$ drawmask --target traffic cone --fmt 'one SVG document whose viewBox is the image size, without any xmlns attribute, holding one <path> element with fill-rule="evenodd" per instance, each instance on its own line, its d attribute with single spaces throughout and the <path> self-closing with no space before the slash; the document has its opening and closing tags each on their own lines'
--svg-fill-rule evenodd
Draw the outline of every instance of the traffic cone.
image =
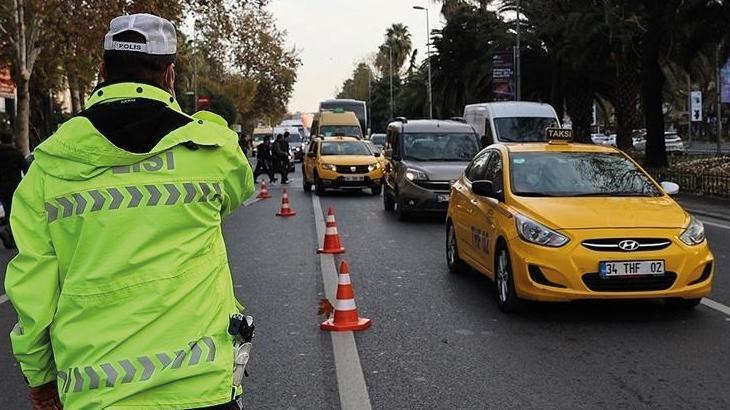
<svg viewBox="0 0 730 410">
<path fill-rule="evenodd" d="M 268 199 L 272 198 L 268 191 L 267 185 L 265 181 L 262 181 L 260 185 L 261 186 L 260 191 L 257 197 L 259 199 Z"/>
<path fill-rule="evenodd" d="M 337 297 L 335 305 L 334 317 L 323 322 L 320 326 L 321 330 L 330 331 L 357 331 L 364 330 L 370 327 L 372 323 L 370 319 L 359 317 L 355 302 L 350 276 L 350 268 L 346 261 L 341 262 L 338 278 Z"/>
<path fill-rule="evenodd" d="M 277 212 L 276 216 L 287 217 L 295 216 L 296 212 L 290 208 L 289 203 L 289 199 L 288 192 L 286 188 L 283 189 L 282 202 L 281 209 Z"/>
<path fill-rule="evenodd" d="M 341 254 L 345 252 L 345 248 L 341 244 L 336 225 L 334 210 L 329 207 L 326 222 L 326 227 L 324 239 L 324 246 L 317 251 L 317 253 L 324 254 Z"/>
</svg>

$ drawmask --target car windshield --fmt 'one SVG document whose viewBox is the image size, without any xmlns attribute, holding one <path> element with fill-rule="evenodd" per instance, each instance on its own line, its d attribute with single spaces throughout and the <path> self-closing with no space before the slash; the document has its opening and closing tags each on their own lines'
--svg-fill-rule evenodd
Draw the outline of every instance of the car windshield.
<svg viewBox="0 0 730 410">
<path fill-rule="evenodd" d="M 336 126 L 324 126 L 320 127 L 320 136 L 330 137 L 333 136 L 354 136 L 361 137 L 362 133 L 359 126 L 354 126 L 338 125 Z"/>
<path fill-rule="evenodd" d="M 302 138 L 301 137 L 299 134 L 290 134 L 288 140 L 291 143 L 298 143 L 302 142 Z"/>
<path fill-rule="evenodd" d="M 385 136 L 383 135 L 375 135 L 371 136 L 370 140 L 373 144 L 383 146 L 385 142 Z"/>
<path fill-rule="evenodd" d="M 380 147 L 376 145 L 371 141 L 365 141 L 365 142 L 370 150 L 374 153 L 380 153 L 381 151 Z"/>
<path fill-rule="evenodd" d="M 554 118 L 542 117 L 511 117 L 509 118 L 495 118 L 494 122 L 497 137 L 499 142 L 534 142 L 545 141 L 545 129 L 558 126 Z"/>
<path fill-rule="evenodd" d="M 269 137 L 273 136 L 271 135 L 273 134 L 254 134 L 253 139 L 257 142 L 263 142 L 264 138 L 268 136 Z"/>
<path fill-rule="evenodd" d="M 322 156 L 335 155 L 372 155 L 372 153 L 364 143 L 359 141 L 342 141 L 338 142 L 323 142 L 320 149 L 320 153 Z"/>
<path fill-rule="evenodd" d="M 511 153 L 511 188 L 514 194 L 520 196 L 551 197 L 607 196 L 659 196 L 660 192 L 643 171 L 627 158 L 619 154 L 606 153 L 530 152 L 528 153 Z"/>
<path fill-rule="evenodd" d="M 476 154 L 479 150 L 479 143 L 475 134 L 461 133 L 414 133 L 410 134 L 404 134 L 404 158 L 416 161 L 470 161 Z"/>
</svg>

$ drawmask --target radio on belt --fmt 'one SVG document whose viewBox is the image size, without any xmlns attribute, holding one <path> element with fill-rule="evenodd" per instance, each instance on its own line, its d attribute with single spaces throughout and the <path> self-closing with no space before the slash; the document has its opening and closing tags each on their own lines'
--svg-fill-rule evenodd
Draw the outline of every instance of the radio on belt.
<svg viewBox="0 0 730 410">
<path fill-rule="evenodd" d="M 230 335 L 240 337 L 243 343 L 251 342 L 254 334 L 255 327 L 253 324 L 253 316 L 245 316 L 239 313 L 231 316 L 230 318 L 228 332 Z"/>
</svg>

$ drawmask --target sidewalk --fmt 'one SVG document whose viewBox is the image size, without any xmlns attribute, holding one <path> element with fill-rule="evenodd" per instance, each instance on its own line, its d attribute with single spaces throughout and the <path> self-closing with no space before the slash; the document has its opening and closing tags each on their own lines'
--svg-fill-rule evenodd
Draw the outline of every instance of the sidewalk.
<svg viewBox="0 0 730 410">
<path fill-rule="evenodd" d="M 703 216 L 730 222 L 730 200 L 726 200 L 708 197 L 704 197 L 687 195 L 679 195 L 673 198 L 688 211 L 694 215 Z"/>
</svg>

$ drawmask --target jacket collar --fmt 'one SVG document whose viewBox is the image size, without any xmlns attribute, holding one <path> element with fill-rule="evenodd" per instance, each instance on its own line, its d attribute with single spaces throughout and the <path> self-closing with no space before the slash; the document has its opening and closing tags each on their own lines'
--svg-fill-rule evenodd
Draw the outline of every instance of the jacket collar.
<svg viewBox="0 0 730 410">
<path fill-rule="evenodd" d="M 107 83 L 102 83 L 97 86 L 87 101 L 86 108 L 90 107 L 97 104 L 140 98 L 158 101 L 165 104 L 175 111 L 182 113 L 182 110 L 177 100 L 168 92 L 162 89 L 157 86 L 141 82 L 111 82 Z"/>
</svg>

